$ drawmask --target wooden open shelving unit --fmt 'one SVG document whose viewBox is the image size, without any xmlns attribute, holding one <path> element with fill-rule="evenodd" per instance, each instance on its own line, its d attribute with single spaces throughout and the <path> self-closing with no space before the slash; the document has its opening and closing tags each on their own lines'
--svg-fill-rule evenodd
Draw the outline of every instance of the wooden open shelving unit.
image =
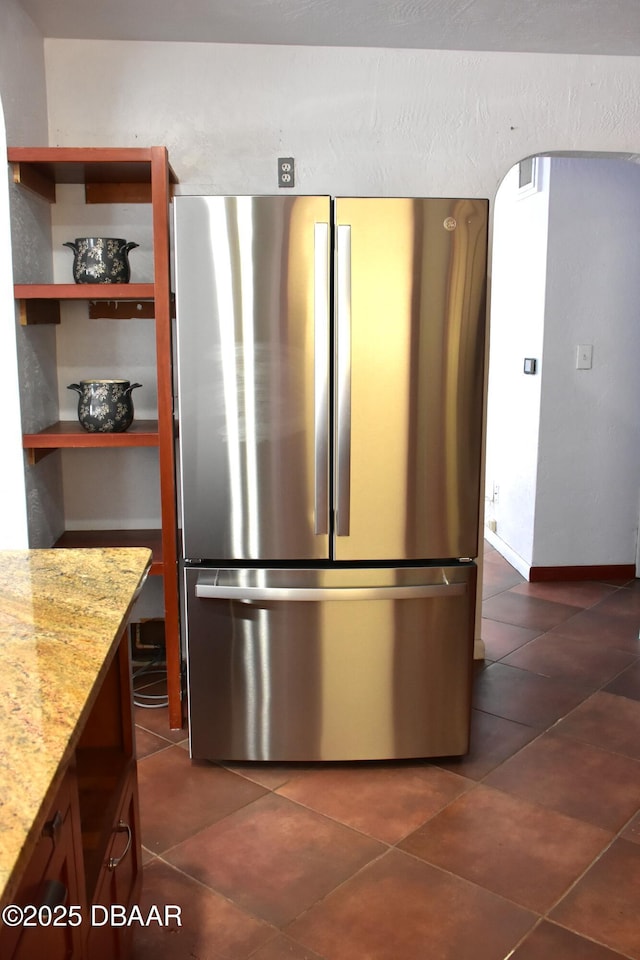
<svg viewBox="0 0 640 960">
<path fill-rule="evenodd" d="M 177 180 L 169 164 L 166 147 L 143 148 L 64 148 L 60 147 L 8 148 L 8 159 L 12 166 L 14 182 L 55 204 L 57 183 L 84 184 L 86 203 L 151 203 L 152 217 L 154 278 L 152 283 L 111 284 L 15 284 L 14 295 L 19 304 L 20 321 L 23 325 L 60 323 L 60 301 L 87 301 L 89 318 L 109 319 L 150 318 L 155 324 L 158 420 L 134 422 L 127 432 L 116 434 L 90 434 L 76 422 L 57 422 L 36 433 L 24 434 L 23 443 L 30 464 L 60 448 L 158 447 L 162 522 L 159 530 L 123 530 L 65 531 L 54 546 L 149 546 L 153 551 L 152 573 L 163 577 L 167 674 L 170 728 L 177 729 L 183 725 L 177 554 L 177 525 L 175 475 L 175 431 L 173 406 L 172 349 L 171 327 L 173 306 L 170 284 L 169 214 L 172 186 Z"/>
</svg>

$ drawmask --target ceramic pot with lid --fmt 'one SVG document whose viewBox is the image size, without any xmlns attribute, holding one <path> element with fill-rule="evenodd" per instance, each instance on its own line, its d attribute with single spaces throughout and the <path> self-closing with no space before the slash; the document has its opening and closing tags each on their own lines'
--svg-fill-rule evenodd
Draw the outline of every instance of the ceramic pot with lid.
<svg viewBox="0 0 640 960">
<path fill-rule="evenodd" d="M 130 266 L 128 258 L 129 251 L 139 246 L 139 244 L 119 238 L 92 237 L 94 238 L 78 238 L 73 242 L 69 241 L 63 244 L 74 251 L 73 275 L 76 283 L 128 283 L 130 279 Z"/>
<path fill-rule="evenodd" d="M 78 409 L 78 420 L 87 432 L 124 432 L 131 426 L 134 416 L 133 400 L 131 394 L 134 389 L 143 385 L 122 379 L 96 379 L 94 380 L 83 380 L 78 383 L 69 384 L 68 388 L 77 392 L 79 396 Z"/>
</svg>

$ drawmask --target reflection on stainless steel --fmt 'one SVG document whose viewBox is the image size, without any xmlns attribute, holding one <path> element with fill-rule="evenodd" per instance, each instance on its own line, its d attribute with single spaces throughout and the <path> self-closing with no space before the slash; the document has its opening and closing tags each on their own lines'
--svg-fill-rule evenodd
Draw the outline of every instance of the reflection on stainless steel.
<svg viewBox="0 0 640 960">
<path fill-rule="evenodd" d="M 246 679 L 246 713 L 243 717 L 250 742 L 249 748 L 254 755 L 264 756 L 269 751 L 269 732 L 272 703 L 272 687 L 269 677 L 269 626 L 266 611 L 258 610 L 252 621 L 241 619 L 234 624 L 240 635 L 235 639 L 234 646 L 244 652 L 238 667 Z"/>
<path fill-rule="evenodd" d="M 467 750 L 471 681 L 471 622 L 475 581 L 475 565 L 451 567 L 367 570 L 216 570 L 192 568 L 185 570 L 190 654 L 191 744 L 192 755 L 241 760 L 307 760 L 374 759 L 461 754 Z M 288 583 L 299 589 L 334 591 L 354 584 L 356 589 L 377 591 L 378 599 L 305 601 L 202 599 L 207 586 L 273 589 Z M 388 598 L 394 589 L 416 589 L 414 597 Z M 419 597 L 420 583 L 437 591 L 436 596 Z"/>
</svg>

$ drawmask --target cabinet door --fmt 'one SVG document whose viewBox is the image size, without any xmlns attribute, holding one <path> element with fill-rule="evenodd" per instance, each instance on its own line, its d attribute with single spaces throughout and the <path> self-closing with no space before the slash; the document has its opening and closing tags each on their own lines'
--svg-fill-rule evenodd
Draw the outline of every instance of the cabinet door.
<svg viewBox="0 0 640 960">
<path fill-rule="evenodd" d="M 141 883 L 141 855 L 137 779 L 135 768 L 133 769 L 125 793 L 109 854 L 112 876 L 113 902 L 130 907 L 138 899 Z"/>
<path fill-rule="evenodd" d="M 81 956 L 82 942 L 82 927 L 86 921 L 84 898 L 84 882 L 80 857 L 80 828 L 74 775 L 70 772 L 62 785 L 15 900 L 27 911 L 25 915 L 35 925 L 21 928 L 0 928 L 0 957 L 15 960 L 33 960 L 39 958 L 58 960 Z M 76 926 L 54 926 L 53 919 L 66 920 L 66 913 L 56 913 L 56 907 L 66 907 L 80 905 L 83 923 Z M 38 916 L 30 907 L 43 911 Z"/>
<path fill-rule="evenodd" d="M 99 879 L 94 899 L 96 923 L 88 930 L 86 955 L 93 960 L 119 960 L 126 957 L 131 930 L 126 924 L 111 923 L 109 911 L 114 904 L 124 908 L 127 913 L 138 898 L 141 882 L 141 853 L 136 768 L 132 768 L 123 793 L 123 798 L 113 830 L 111 841 L 107 849 L 106 858 Z"/>
</svg>

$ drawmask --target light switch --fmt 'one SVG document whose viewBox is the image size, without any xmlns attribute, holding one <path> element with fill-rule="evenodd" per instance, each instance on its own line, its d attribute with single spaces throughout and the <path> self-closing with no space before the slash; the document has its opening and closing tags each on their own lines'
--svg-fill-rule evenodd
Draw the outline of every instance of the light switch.
<svg viewBox="0 0 640 960">
<path fill-rule="evenodd" d="M 592 369 L 593 346 L 589 344 L 582 344 L 577 347 L 576 369 Z"/>
<path fill-rule="evenodd" d="M 537 360 L 534 358 L 524 358 L 524 363 L 523 372 L 526 374 L 535 374 L 537 370 Z"/>
</svg>

